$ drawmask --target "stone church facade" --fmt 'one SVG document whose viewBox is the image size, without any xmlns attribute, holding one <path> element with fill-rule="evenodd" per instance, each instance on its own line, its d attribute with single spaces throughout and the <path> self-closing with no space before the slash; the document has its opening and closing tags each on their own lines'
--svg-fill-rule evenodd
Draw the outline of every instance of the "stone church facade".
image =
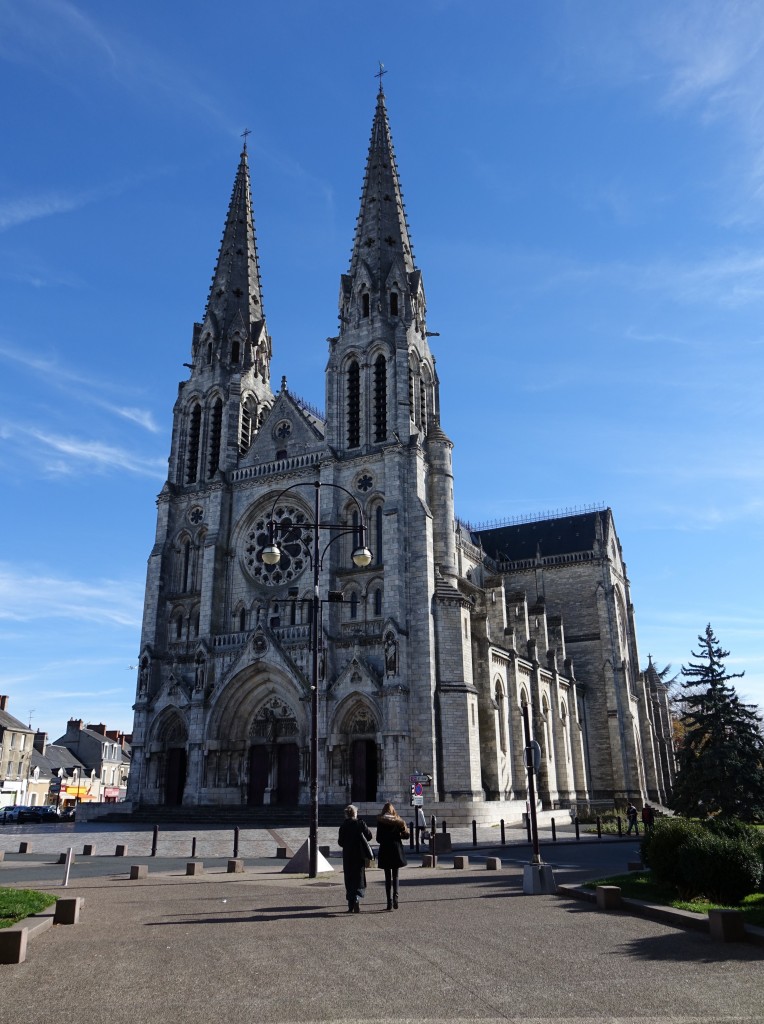
<svg viewBox="0 0 764 1024">
<path fill-rule="evenodd" d="M 129 799 L 136 805 L 300 804 L 309 801 L 311 716 L 314 501 L 318 493 L 321 559 L 318 694 L 318 788 L 320 803 L 407 804 L 412 771 L 433 776 L 426 805 L 456 820 L 510 820 L 526 808 L 522 705 L 529 704 L 533 734 L 541 747 L 538 796 L 547 809 L 638 799 L 663 800 L 674 776 L 666 693 L 655 670 L 640 673 L 632 604 L 621 548 L 609 509 L 476 531 L 458 520 L 454 512 L 453 447 L 440 422 L 439 383 L 428 340 L 424 278 L 414 259 L 384 97 L 379 90 L 350 265 L 340 282 L 338 336 L 329 339 L 324 417 L 287 388 L 271 388 L 271 342 L 263 310 L 246 146 L 241 155 L 204 318 L 194 326 L 189 380 L 181 382 L 175 407 L 168 479 L 158 498 L 157 532 L 149 560 L 136 698 Z M 282 556 L 274 567 L 262 561 L 271 521 L 276 523 Z M 357 569 L 350 558 L 363 526 L 372 564 Z"/>
</svg>

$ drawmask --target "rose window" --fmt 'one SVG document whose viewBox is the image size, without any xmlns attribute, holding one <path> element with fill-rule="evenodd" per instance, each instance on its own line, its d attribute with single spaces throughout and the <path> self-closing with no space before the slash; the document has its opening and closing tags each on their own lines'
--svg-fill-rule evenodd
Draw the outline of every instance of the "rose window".
<svg viewBox="0 0 764 1024">
<path fill-rule="evenodd" d="M 287 504 L 278 504 L 273 512 L 273 519 L 276 526 L 275 539 L 281 551 L 281 558 L 276 565 L 268 565 L 262 561 L 262 551 L 270 542 L 268 513 L 259 516 L 245 535 L 244 558 L 245 568 L 256 581 L 267 586 L 278 586 L 297 579 L 309 564 L 313 533 L 306 513 L 298 506 Z"/>
</svg>

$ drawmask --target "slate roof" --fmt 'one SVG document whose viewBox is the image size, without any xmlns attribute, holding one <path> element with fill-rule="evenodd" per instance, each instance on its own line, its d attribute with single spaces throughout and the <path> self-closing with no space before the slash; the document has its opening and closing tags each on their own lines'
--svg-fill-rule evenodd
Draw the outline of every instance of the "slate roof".
<svg viewBox="0 0 764 1024">
<path fill-rule="evenodd" d="M 28 733 L 34 733 L 34 730 L 29 727 L 6 711 L 0 710 L 0 729 L 7 729 L 15 731 L 20 731 Z"/>
<path fill-rule="evenodd" d="M 69 777 L 74 768 L 78 768 L 84 773 L 86 769 L 83 763 L 65 747 L 55 744 L 47 744 L 45 756 L 35 749 L 32 753 L 32 767 L 40 767 L 41 774 L 46 774 L 52 777 L 62 766 Z"/>
<path fill-rule="evenodd" d="M 518 561 L 552 556 L 572 554 L 594 550 L 598 521 L 601 526 L 601 536 L 606 538 L 609 509 L 597 511 L 473 531 L 471 537 L 474 544 L 481 546 L 488 556 L 498 561 Z"/>
</svg>

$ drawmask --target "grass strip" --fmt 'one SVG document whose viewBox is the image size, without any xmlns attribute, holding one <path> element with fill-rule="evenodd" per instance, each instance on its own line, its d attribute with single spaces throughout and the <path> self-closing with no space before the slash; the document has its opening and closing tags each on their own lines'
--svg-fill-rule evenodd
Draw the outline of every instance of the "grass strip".
<svg viewBox="0 0 764 1024">
<path fill-rule="evenodd" d="M 56 902 L 57 897 L 48 893 L 32 890 L 0 888 L 0 928 L 6 928 L 25 918 L 41 911 Z"/>
<path fill-rule="evenodd" d="M 734 906 L 716 903 L 704 899 L 686 900 L 680 899 L 672 888 L 655 883 L 649 871 L 619 875 L 585 883 L 583 888 L 594 889 L 599 885 L 611 885 L 620 887 L 623 897 L 637 899 L 682 910 L 705 914 L 711 909 L 733 909 L 742 911 L 746 923 L 764 928 L 764 893 L 754 893 L 746 897 L 741 904 Z"/>
</svg>

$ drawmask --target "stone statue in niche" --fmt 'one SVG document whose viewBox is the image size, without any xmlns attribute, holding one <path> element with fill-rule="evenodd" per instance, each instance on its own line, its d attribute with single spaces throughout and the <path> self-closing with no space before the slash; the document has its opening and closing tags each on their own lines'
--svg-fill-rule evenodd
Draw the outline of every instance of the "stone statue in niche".
<svg viewBox="0 0 764 1024">
<path fill-rule="evenodd" d="M 384 644 L 385 673 L 387 676 L 396 675 L 398 669 L 397 662 L 398 660 L 397 641 L 393 632 L 389 632 L 385 635 Z"/>
<path fill-rule="evenodd" d="M 147 695 L 148 685 L 149 667 L 148 660 L 144 659 L 139 669 L 138 688 L 138 695 L 143 696 Z"/>
<path fill-rule="evenodd" d="M 197 693 L 204 689 L 205 679 L 205 664 L 204 659 L 200 658 L 197 662 L 196 667 L 195 684 L 194 688 Z"/>
</svg>

